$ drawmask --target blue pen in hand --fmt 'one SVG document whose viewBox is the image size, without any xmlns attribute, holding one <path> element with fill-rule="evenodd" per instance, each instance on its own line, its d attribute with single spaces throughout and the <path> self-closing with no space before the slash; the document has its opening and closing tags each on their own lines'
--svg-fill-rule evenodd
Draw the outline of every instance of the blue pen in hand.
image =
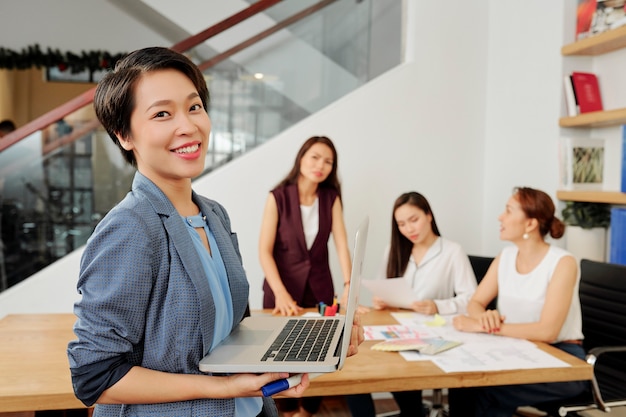
<svg viewBox="0 0 626 417">
<path fill-rule="evenodd" d="M 273 381 L 263 386 L 261 389 L 263 396 L 268 397 L 298 385 L 301 381 L 303 374 L 297 374 L 288 378 L 279 380 Z M 324 373 L 309 373 L 309 379 L 312 379 L 323 374 Z"/>
</svg>

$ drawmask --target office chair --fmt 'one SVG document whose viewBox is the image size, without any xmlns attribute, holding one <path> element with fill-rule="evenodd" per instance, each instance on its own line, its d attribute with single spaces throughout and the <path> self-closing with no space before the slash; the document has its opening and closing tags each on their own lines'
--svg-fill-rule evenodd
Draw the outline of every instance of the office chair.
<svg viewBox="0 0 626 417">
<path fill-rule="evenodd" d="M 587 353 L 586 361 L 593 366 L 594 375 L 590 392 L 563 403 L 558 410 L 559 416 L 576 415 L 580 411 L 598 409 L 608 413 L 613 407 L 626 406 L 626 266 L 583 259 L 580 264 L 581 270 L 581 278 L 579 292 L 582 311 L 582 325 L 584 337 L 583 345 Z"/>
<path fill-rule="evenodd" d="M 489 267 L 494 259 L 493 257 L 488 257 L 472 255 L 468 255 L 473 271 L 476 277 L 477 283 L 479 283 L 485 275 Z"/>
</svg>

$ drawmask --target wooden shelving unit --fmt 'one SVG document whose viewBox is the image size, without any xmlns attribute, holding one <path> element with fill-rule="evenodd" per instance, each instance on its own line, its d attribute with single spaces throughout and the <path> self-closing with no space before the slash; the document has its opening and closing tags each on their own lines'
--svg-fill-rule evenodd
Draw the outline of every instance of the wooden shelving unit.
<svg viewBox="0 0 626 417">
<path fill-rule="evenodd" d="M 603 54 L 617 50 L 626 47 L 626 25 L 618 28 L 584 39 L 575 42 L 562 47 L 561 52 L 562 56 L 594 56 Z"/>
<path fill-rule="evenodd" d="M 626 48 L 626 25 L 618 28 L 563 46 L 561 52 L 563 56 L 595 56 Z M 563 117 L 559 119 L 559 126 L 566 128 L 593 128 L 626 125 L 626 108 L 586 113 L 571 117 Z M 604 203 L 615 205 L 626 205 L 626 193 L 606 191 L 581 191 L 559 190 L 556 197 L 562 201 L 570 201 Z"/>
<path fill-rule="evenodd" d="M 626 193 L 606 191 L 576 191 L 562 190 L 557 192 L 557 198 L 562 201 L 575 201 L 584 202 L 605 203 L 615 205 L 626 205 Z"/>
<path fill-rule="evenodd" d="M 569 117 L 563 117 L 559 119 L 559 127 L 580 128 L 607 127 L 612 126 L 616 126 L 626 124 L 626 108 L 610 110 L 584 113 L 575 116 Z"/>
</svg>

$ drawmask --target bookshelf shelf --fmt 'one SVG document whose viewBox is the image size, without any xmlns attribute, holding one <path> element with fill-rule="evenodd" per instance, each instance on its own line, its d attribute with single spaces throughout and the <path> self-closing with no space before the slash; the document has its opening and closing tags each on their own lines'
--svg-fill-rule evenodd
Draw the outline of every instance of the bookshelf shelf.
<svg viewBox="0 0 626 417">
<path fill-rule="evenodd" d="M 607 191 L 571 191 L 561 190 L 557 192 L 557 198 L 562 201 L 573 201 L 586 202 L 603 203 L 615 205 L 626 205 L 626 193 Z"/>
<path fill-rule="evenodd" d="M 562 56 L 596 56 L 626 48 L 626 26 L 622 26 L 564 46 L 560 49 Z M 587 129 L 626 125 L 626 108 L 620 108 L 611 110 L 584 113 L 570 117 L 563 117 L 559 119 L 559 126 L 563 128 L 580 128 Z M 557 198 L 562 201 L 569 201 L 603 203 L 614 205 L 626 205 L 626 194 L 618 191 L 593 191 L 571 190 L 557 190 Z"/>
<path fill-rule="evenodd" d="M 563 117 L 559 119 L 559 127 L 585 128 L 616 126 L 626 124 L 626 108 L 625 108 L 610 110 L 584 113 L 570 117 Z"/>
<path fill-rule="evenodd" d="M 561 52 L 562 56 L 594 56 L 603 54 L 617 50 L 626 47 L 626 25 L 618 28 L 608 31 L 599 34 L 585 39 L 580 40 L 562 47 Z"/>
</svg>

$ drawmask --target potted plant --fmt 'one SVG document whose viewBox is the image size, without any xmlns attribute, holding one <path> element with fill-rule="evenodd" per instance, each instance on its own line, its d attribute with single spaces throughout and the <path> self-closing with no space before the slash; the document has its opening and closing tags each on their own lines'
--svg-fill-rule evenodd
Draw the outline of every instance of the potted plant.
<svg viewBox="0 0 626 417">
<path fill-rule="evenodd" d="M 606 261 L 607 234 L 607 229 L 610 225 L 610 205 L 602 203 L 582 202 L 577 202 L 567 201 L 561 213 L 564 222 L 567 226 L 566 231 L 566 249 L 580 259 L 584 258 L 604 262 Z"/>
</svg>

